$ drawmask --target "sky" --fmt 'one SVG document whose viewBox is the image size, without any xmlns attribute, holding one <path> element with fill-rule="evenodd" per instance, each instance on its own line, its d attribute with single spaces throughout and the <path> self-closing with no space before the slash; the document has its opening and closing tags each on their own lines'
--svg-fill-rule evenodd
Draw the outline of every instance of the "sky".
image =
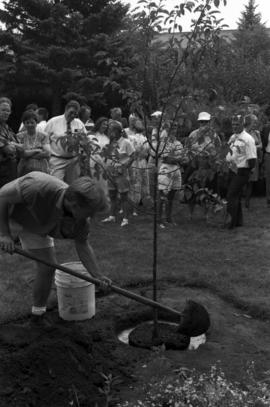
<svg viewBox="0 0 270 407">
<path fill-rule="evenodd" d="M 219 7 L 220 12 L 220 17 L 224 18 L 223 23 L 228 25 L 231 30 L 237 28 L 237 23 L 241 15 L 241 11 L 243 11 L 248 3 L 248 0 L 227 0 L 227 5 Z M 266 23 L 266 26 L 270 28 L 270 0 L 256 0 L 255 3 L 258 7 L 257 8 L 257 12 L 260 12 L 262 16 L 262 22 Z M 184 17 L 182 18 L 181 23 L 183 30 L 188 31 L 190 26 L 190 18 Z M 185 1 L 183 0 L 165 0 L 164 3 L 166 3 L 167 8 L 172 8 L 175 4 Z M 138 0 L 120 0 L 124 3 L 129 3 L 131 6 L 131 11 L 137 4 Z M 4 0 L 0 0 L 0 8 L 2 5 Z M 220 3 L 223 3 L 223 0 L 220 0 Z"/>
<path fill-rule="evenodd" d="M 220 18 L 224 19 L 223 23 L 229 25 L 228 29 L 233 29 L 237 28 L 237 23 L 241 15 L 241 11 L 244 11 L 245 7 L 248 3 L 248 0 L 227 0 L 227 6 L 219 6 L 220 14 Z M 270 27 L 270 0 L 258 0 L 254 2 L 258 6 L 256 11 L 261 13 L 262 18 L 262 22 L 266 23 L 266 27 Z M 183 18 L 180 23 L 185 31 L 189 30 L 190 18 L 184 17 Z M 181 0 L 165 0 L 166 5 L 168 9 L 173 7 L 175 4 L 179 4 Z M 123 3 L 129 3 L 131 6 L 131 11 L 137 4 L 137 0 L 122 0 Z M 220 0 L 220 4 L 224 1 Z"/>
</svg>

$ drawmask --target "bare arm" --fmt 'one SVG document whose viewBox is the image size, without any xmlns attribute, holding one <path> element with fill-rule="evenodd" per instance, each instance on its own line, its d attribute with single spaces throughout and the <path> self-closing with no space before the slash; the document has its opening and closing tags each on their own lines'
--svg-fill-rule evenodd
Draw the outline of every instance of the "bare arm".
<svg viewBox="0 0 270 407">
<path fill-rule="evenodd" d="M 40 159 L 43 158 L 49 158 L 51 154 L 50 144 L 44 144 L 40 150 L 41 151 L 36 154 L 35 154 L 34 158 Z"/>
<path fill-rule="evenodd" d="M 82 263 L 89 273 L 92 276 L 98 279 L 110 281 L 109 280 L 101 274 L 94 251 L 93 250 L 93 249 L 87 240 L 82 241 L 80 240 L 75 240 L 75 244 L 78 255 Z"/>
<path fill-rule="evenodd" d="M 28 159 L 26 158 L 31 158 L 35 157 L 41 153 L 42 151 L 42 149 L 40 148 L 37 148 L 33 149 L 29 149 L 23 150 L 22 154 L 21 155 L 22 157 Z"/>
<path fill-rule="evenodd" d="M 9 224 L 9 211 L 12 205 L 19 203 L 23 201 L 21 196 L 15 185 L 16 181 L 5 185 L 1 188 L 0 193 L 0 248 L 4 250 L 4 251 L 13 252 L 14 248 L 14 243 L 10 233 Z"/>
</svg>

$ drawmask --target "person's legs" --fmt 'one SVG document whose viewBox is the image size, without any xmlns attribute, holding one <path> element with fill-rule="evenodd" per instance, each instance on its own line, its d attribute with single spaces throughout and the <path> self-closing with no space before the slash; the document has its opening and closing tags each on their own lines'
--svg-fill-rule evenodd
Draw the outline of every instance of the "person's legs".
<svg viewBox="0 0 270 407">
<path fill-rule="evenodd" d="M 246 186 L 245 193 L 245 207 L 248 208 L 250 207 L 250 199 L 252 194 L 253 186 L 253 182 L 249 181 Z"/>
<path fill-rule="evenodd" d="M 139 178 L 140 174 L 139 173 L 139 169 L 135 166 L 138 165 L 136 161 L 133 165 L 133 167 L 131 167 L 129 172 L 130 180 L 130 187 L 129 196 L 131 201 L 134 206 L 134 212 L 136 212 L 136 207 L 140 201 L 140 191 Z"/>
<path fill-rule="evenodd" d="M 228 190 L 227 199 L 228 202 L 227 207 L 227 212 L 231 215 L 231 220 L 228 228 L 233 228 L 237 226 L 241 226 L 243 223 L 241 200 L 242 191 L 244 186 L 248 180 L 249 174 L 248 169 L 247 171 L 243 171 L 237 174 L 234 174 L 231 179 Z"/>
<path fill-rule="evenodd" d="M 163 190 L 159 190 L 158 193 L 158 205 L 157 209 L 158 211 L 157 216 L 157 220 L 159 224 L 161 227 L 165 227 L 164 223 L 165 219 L 165 216 L 163 216 L 164 212 L 164 208 L 166 208 L 167 202 L 167 198 L 168 200 L 166 193 L 165 195 Z"/>
<path fill-rule="evenodd" d="M 269 153 L 265 153 L 264 158 L 264 163 L 265 175 L 266 193 L 267 204 L 270 206 L 270 155 Z"/>
<path fill-rule="evenodd" d="M 33 293 L 33 308 L 37 309 L 41 307 L 46 307 L 52 284 L 54 276 L 55 269 L 51 267 L 45 265 L 38 262 L 36 262 L 36 277 L 34 282 Z M 36 249 L 32 249 L 28 251 L 33 254 L 33 255 L 41 259 L 49 262 L 56 263 L 56 260 L 54 247 L 48 247 L 50 248 Z"/>
<path fill-rule="evenodd" d="M 124 219 L 128 219 L 128 192 L 123 192 L 121 193 L 120 194 L 120 198 L 121 206 L 123 210 L 123 217 Z"/>
<path fill-rule="evenodd" d="M 116 217 L 117 209 L 117 190 L 109 190 L 109 194 L 111 203 L 111 216 L 112 216 Z"/>
<path fill-rule="evenodd" d="M 67 160 L 57 157 L 51 156 L 50 158 L 50 162 L 49 162 L 51 170 L 51 175 L 52 175 L 61 180 L 64 181 L 66 168 L 67 164 Z"/>
<path fill-rule="evenodd" d="M 151 198 L 150 193 L 149 178 L 149 174 L 147 169 L 147 165 L 146 160 L 145 162 L 142 166 L 141 171 L 141 199 L 144 200 L 148 200 L 148 202 Z"/>
<path fill-rule="evenodd" d="M 154 165 L 154 164 L 149 165 L 148 170 L 149 184 L 149 188 L 151 199 L 154 199 L 154 191 L 155 183 L 156 169 Z"/>
<path fill-rule="evenodd" d="M 103 222 L 105 223 L 110 222 L 115 222 L 116 218 L 117 206 L 117 190 L 115 189 L 109 189 L 110 205 L 110 216 L 109 216 L 102 221 Z"/>
<path fill-rule="evenodd" d="M 235 226 L 240 227 L 238 226 L 243 226 L 243 213 L 242 208 L 241 195 L 238 202 L 236 222 Z"/>
<path fill-rule="evenodd" d="M 12 224 L 12 228 L 14 231 L 18 230 L 18 233 L 23 249 L 31 253 L 36 257 L 51 263 L 56 263 L 56 259 L 54 245 L 54 241 L 51 237 L 34 234 L 22 228 L 20 225 Z M 47 266 L 39 262 L 35 262 L 36 266 L 36 275 L 33 290 L 33 299 L 32 314 L 39 316 L 43 315 L 46 311 L 46 307 L 54 276 L 54 267 Z"/>
<path fill-rule="evenodd" d="M 172 223 L 172 213 L 173 203 L 175 196 L 176 190 L 172 189 L 174 190 L 169 191 L 167 198 L 166 205 L 166 220 L 168 223 Z"/>
</svg>

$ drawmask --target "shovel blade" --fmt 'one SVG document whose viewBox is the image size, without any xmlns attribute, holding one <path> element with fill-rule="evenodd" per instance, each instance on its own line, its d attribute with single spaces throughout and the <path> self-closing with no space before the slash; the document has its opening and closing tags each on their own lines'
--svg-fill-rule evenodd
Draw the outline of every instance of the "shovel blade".
<svg viewBox="0 0 270 407">
<path fill-rule="evenodd" d="M 210 324 L 210 318 L 209 314 L 205 308 L 205 307 L 200 304 L 196 302 L 191 300 L 187 300 L 186 304 L 182 313 L 181 321 L 178 327 L 178 332 L 184 335 L 189 335 L 187 336 L 193 337 L 201 335 L 209 330 Z"/>
</svg>

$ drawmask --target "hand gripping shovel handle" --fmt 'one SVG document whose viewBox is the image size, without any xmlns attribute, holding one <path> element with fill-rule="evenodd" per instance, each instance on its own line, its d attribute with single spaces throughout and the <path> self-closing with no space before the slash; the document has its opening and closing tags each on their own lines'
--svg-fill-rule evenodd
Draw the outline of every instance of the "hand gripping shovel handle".
<svg viewBox="0 0 270 407">
<path fill-rule="evenodd" d="M 89 276 L 82 275 L 82 274 L 69 268 L 62 265 L 46 261 L 35 256 L 21 249 L 16 247 L 14 251 L 16 253 L 30 259 L 41 263 L 48 266 L 62 271 L 70 275 L 72 275 L 86 281 L 88 281 L 99 286 L 102 284 L 102 281 L 89 275 Z M 177 316 L 180 317 L 183 315 L 181 313 L 169 307 L 163 305 L 157 302 L 121 288 L 113 284 L 109 286 L 112 291 L 143 304 L 151 307 L 157 309 L 168 312 Z"/>
</svg>

